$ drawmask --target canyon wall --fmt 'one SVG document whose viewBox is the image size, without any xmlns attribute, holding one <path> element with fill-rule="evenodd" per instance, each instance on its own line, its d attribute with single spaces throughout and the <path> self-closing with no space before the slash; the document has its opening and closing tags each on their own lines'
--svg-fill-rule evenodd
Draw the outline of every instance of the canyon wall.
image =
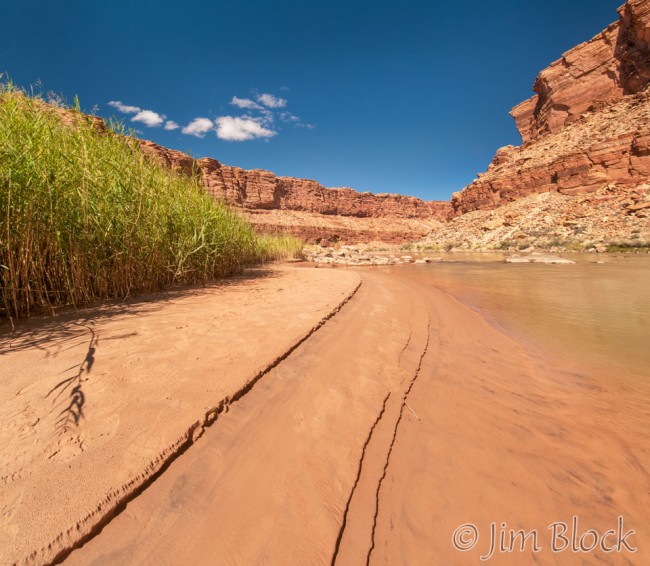
<svg viewBox="0 0 650 566">
<path fill-rule="evenodd" d="M 611 191 L 604 197 L 607 203 L 613 193 L 626 202 L 625 192 L 646 184 L 650 175 L 650 0 L 629 0 L 619 11 L 619 20 L 592 39 L 570 50 L 540 73 L 534 84 L 535 96 L 515 107 L 511 112 L 524 142 L 520 147 L 509 146 L 499 149 L 488 169 L 466 188 L 452 195 L 451 201 L 427 201 L 397 194 L 375 194 L 344 188 L 327 188 L 312 180 L 278 176 L 266 170 L 246 170 L 206 158 L 196 160 L 181 152 L 165 148 L 149 141 L 139 140 L 144 153 L 168 166 L 199 178 L 208 194 L 242 210 L 260 231 L 293 233 L 311 242 L 360 242 L 379 241 L 397 243 L 415 240 L 442 228 L 445 222 L 474 211 L 488 211 L 540 193 L 558 193 L 566 197 Z"/>
<path fill-rule="evenodd" d="M 650 175 L 650 100 L 647 87 L 650 83 L 650 0 L 630 0 L 618 10 L 620 19 L 591 40 L 576 47 L 541 72 L 534 84 L 535 96 L 515 107 L 511 112 L 524 143 L 521 147 L 508 146 L 499 150 L 488 170 L 470 185 L 452 196 L 451 202 L 454 216 L 481 209 L 491 209 L 532 194 L 553 191 L 574 195 L 596 191 L 610 184 L 634 186 L 646 181 Z"/>
<path fill-rule="evenodd" d="M 197 161 L 202 174 L 203 183 L 207 191 L 217 198 L 222 198 L 227 202 L 247 209 L 288 210 L 328 215 L 346 216 L 364 218 L 429 218 L 446 219 L 449 211 L 449 203 L 445 201 L 423 201 L 417 198 L 395 194 L 375 194 L 368 192 L 358 192 L 349 188 L 326 188 L 315 181 L 290 177 L 278 177 L 269 171 L 261 170 L 248 170 L 224 165 L 213 159 L 205 158 Z"/>
<path fill-rule="evenodd" d="M 577 119 L 590 109 L 604 103 L 615 100 L 626 94 L 632 94 L 642 91 L 650 80 L 650 3 L 646 0 L 631 0 L 619 9 L 620 20 L 612 25 L 592 39 L 572 49 L 540 73 L 535 82 L 533 89 L 537 94 L 514 108 L 511 112 L 524 143 L 536 139 L 544 134 L 556 132 Z"/>
<path fill-rule="evenodd" d="M 200 174 L 202 184 L 210 195 L 231 205 L 248 210 L 276 210 L 297 211 L 315 214 L 364 218 L 405 218 L 446 220 L 451 206 L 447 201 L 424 201 L 418 198 L 396 194 L 376 194 L 368 192 L 358 192 L 349 188 L 327 188 L 315 181 L 290 177 L 277 176 L 271 172 L 257 169 L 251 170 L 225 165 L 214 159 L 206 158 L 195 160 L 182 152 L 168 149 L 146 140 L 141 140 L 141 146 L 146 153 L 174 169 L 181 170 L 189 174 Z"/>
<path fill-rule="evenodd" d="M 192 175 L 197 175 L 208 194 L 246 212 L 248 218 L 260 232 L 293 234 L 313 243 L 348 242 L 380 242 L 401 243 L 419 239 L 448 219 L 452 207 L 448 201 L 427 201 L 397 194 L 375 194 L 368 192 L 358 192 L 349 188 L 327 188 L 313 180 L 278 176 L 266 170 L 248 170 L 223 164 L 212 158 L 194 159 L 182 152 L 165 148 L 148 140 L 139 140 L 144 153 L 171 168 Z"/>
</svg>

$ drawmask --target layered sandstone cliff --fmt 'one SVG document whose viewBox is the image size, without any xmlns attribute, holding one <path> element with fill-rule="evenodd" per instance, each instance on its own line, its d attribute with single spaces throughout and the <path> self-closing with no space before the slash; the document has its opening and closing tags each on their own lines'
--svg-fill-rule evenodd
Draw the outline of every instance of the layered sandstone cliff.
<svg viewBox="0 0 650 566">
<path fill-rule="evenodd" d="M 478 210 L 492 209 L 532 194 L 556 191 L 568 195 L 579 195 L 596 191 L 610 184 L 618 184 L 633 187 L 646 181 L 650 175 L 650 92 L 644 92 L 636 95 L 628 96 L 599 111 L 585 114 L 577 121 L 563 128 L 560 132 L 543 136 L 518 148 L 510 146 L 499 150 L 488 170 L 462 191 L 453 195 L 451 202 L 456 215 Z"/>
<path fill-rule="evenodd" d="M 512 112 L 524 142 L 521 147 L 508 146 L 499 150 L 488 170 L 462 191 L 453 195 L 451 201 L 454 216 L 477 210 L 493 209 L 532 194 L 554 191 L 569 195 L 584 194 L 600 190 L 611 184 L 633 187 L 645 182 L 650 174 L 650 0 L 629 0 L 619 11 L 620 19 L 591 40 L 576 47 L 541 72 L 534 85 L 535 96 L 514 108 Z"/>
<path fill-rule="evenodd" d="M 525 143 L 548 133 L 554 133 L 576 120 L 595 105 L 616 100 L 626 94 L 633 94 L 644 90 L 650 80 L 650 3 L 646 0 L 630 0 L 619 9 L 620 20 L 612 25 L 592 39 L 572 49 L 539 74 L 532 89 L 538 94 L 514 108 L 511 113 Z"/>
<path fill-rule="evenodd" d="M 183 171 L 189 174 L 200 173 L 202 183 L 209 194 L 232 205 L 251 210 L 289 210 L 320 214 L 367 218 L 427 218 L 446 219 L 449 211 L 449 203 L 445 201 L 424 201 L 418 198 L 396 194 L 376 194 L 368 192 L 359 192 L 349 188 L 327 188 L 313 180 L 277 176 L 269 171 L 257 169 L 251 170 L 225 165 L 212 158 L 194 159 L 179 151 L 168 149 L 146 140 L 141 140 L 141 146 L 145 152 L 174 169 Z"/>
<path fill-rule="evenodd" d="M 366 218 L 435 218 L 441 220 L 446 219 L 449 209 L 449 203 L 442 201 L 423 201 L 417 198 L 395 194 L 375 194 L 368 192 L 358 192 L 349 188 L 327 188 L 315 181 L 290 177 L 279 177 L 268 171 L 262 170 L 247 170 L 222 164 L 214 159 L 204 158 L 197 161 L 202 174 L 203 183 L 207 191 L 217 198 L 221 198 L 229 203 L 246 209 L 279 210 L 288 210 L 320 214 Z"/>
<path fill-rule="evenodd" d="M 144 152 L 167 166 L 185 173 L 199 175 L 203 186 L 210 195 L 249 213 L 248 217 L 261 231 L 291 233 L 315 242 L 323 240 L 357 242 L 383 241 L 388 242 L 403 242 L 419 238 L 448 218 L 451 209 L 449 201 L 427 201 L 397 194 L 375 194 L 368 192 L 358 192 L 349 188 L 327 188 L 312 180 L 278 176 L 266 170 L 248 170 L 223 164 L 211 157 L 195 160 L 182 152 L 165 148 L 151 141 L 141 140 L 141 146 Z"/>
</svg>

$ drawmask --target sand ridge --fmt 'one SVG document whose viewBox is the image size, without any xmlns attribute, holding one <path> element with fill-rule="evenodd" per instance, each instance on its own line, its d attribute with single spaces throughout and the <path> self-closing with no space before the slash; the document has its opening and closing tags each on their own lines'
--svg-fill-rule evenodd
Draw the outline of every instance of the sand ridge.
<svg viewBox="0 0 650 566">
<path fill-rule="evenodd" d="M 222 564 L 290 564 L 329 563 L 333 558 L 347 502 L 364 456 L 364 446 L 384 406 L 391 410 L 381 418 L 394 430 L 397 416 L 391 401 L 401 402 L 404 393 L 416 376 L 427 342 L 428 317 L 417 298 L 411 297 L 410 286 L 379 274 L 365 278 L 362 287 L 344 309 L 278 366 L 215 427 L 208 430 L 196 446 L 176 462 L 97 537 L 69 556 L 68 563 L 108 562 L 165 563 L 211 563 L 217 556 Z"/>
</svg>

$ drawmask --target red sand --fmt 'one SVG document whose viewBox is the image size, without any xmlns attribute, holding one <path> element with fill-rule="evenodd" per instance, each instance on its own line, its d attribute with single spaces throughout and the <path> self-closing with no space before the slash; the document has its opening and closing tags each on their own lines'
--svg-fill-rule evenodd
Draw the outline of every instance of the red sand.
<svg viewBox="0 0 650 566">
<path fill-rule="evenodd" d="M 557 368 L 489 325 L 481 316 L 444 293 L 425 286 L 415 271 L 295 269 L 282 273 L 282 282 L 293 292 L 275 304 L 276 312 L 302 301 L 306 327 L 327 315 L 353 291 L 361 274 L 362 285 L 345 306 L 234 402 L 202 436 L 120 512 L 105 515 L 106 527 L 92 530 L 94 536 L 67 556 L 68 563 L 325 564 L 476 564 L 489 553 L 490 529 L 536 531 L 538 552 L 529 539 L 523 552 L 494 552 L 487 564 L 650 564 L 650 534 L 647 530 L 650 500 L 649 390 L 642 384 L 615 385 L 605 376 L 581 374 L 577 368 Z M 122 455 L 143 454 L 178 417 L 191 415 L 188 402 L 203 407 L 201 388 L 212 375 L 204 364 L 173 351 L 176 322 L 157 309 L 133 317 L 120 333 L 158 324 L 158 334 L 120 389 L 128 391 L 154 357 L 169 353 L 159 365 L 168 371 L 148 374 L 160 400 L 131 420 L 148 431 L 117 437 L 110 468 L 96 468 L 83 491 L 68 490 L 69 506 L 58 509 L 57 488 L 75 484 L 40 455 L 22 468 L 26 476 L 42 482 L 41 505 L 28 520 L 19 490 L 3 489 L 3 543 L 20 542 L 2 561 L 22 559 L 45 538 L 40 532 L 56 512 L 73 525 L 82 499 L 91 500 L 93 482 L 122 469 Z M 239 335 L 233 326 L 217 348 L 215 335 L 195 330 L 209 317 L 191 301 L 205 301 L 200 292 L 189 299 L 183 315 L 188 328 L 185 346 L 202 359 L 216 360 L 254 340 L 250 353 L 278 351 L 278 317 L 259 329 L 270 290 L 255 298 L 256 283 L 239 288 L 239 300 L 252 302 L 238 315 Z M 577 515 L 581 534 L 591 528 L 604 535 L 623 516 L 625 530 L 637 530 L 627 540 L 638 552 L 552 552 L 549 525 Z M 110 431 L 111 417 L 120 424 L 125 405 L 109 406 L 116 402 L 105 387 L 87 394 L 102 409 L 101 426 Z M 480 533 L 477 545 L 465 553 L 451 544 L 455 528 L 471 522 Z M 48 554 L 35 555 L 34 562 L 43 562 L 74 546 L 74 531 Z M 90 385 L 104 355 L 101 337 L 86 387 Z M 125 337 L 113 360 L 125 365 L 124 349 L 137 337 Z M 86 431 L 91 414 L 70 431 L 96 442 Z M 21 364 L 44 355 L 31 347 L 22 352 Z M 72 470 L 82 469 L 81 453 L 67 458 Z M 173 379 L 181 366 L 188 377 L 176 385 Z M 7 392 L 2 407 L 17 403 Z M 259 339 L 275 323 L 275 335 Z M 283 325 L 292 326 L 293 318 L 285 315 Z M 21 454 L 16 442 L 8 453 Z M 321 300 L 319 312 L 308 304 Z"/>
</svg>

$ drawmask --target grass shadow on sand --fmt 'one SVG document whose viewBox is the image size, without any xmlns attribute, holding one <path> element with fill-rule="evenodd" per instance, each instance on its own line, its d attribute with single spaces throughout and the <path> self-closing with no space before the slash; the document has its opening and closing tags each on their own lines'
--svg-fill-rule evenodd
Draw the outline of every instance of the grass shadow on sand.
<svg viewBox="0 0 650 566">
<path fill-rule="evenodd" d="M 36 317 L 17 321 L 13 329 L 7 320 L 0 322 L 0 357 L 11 352 L 32 349 L 43 350 L 46 357 L 78 346 L 88 340 L 87 332 L 89 328 L 104 320 L 122 316 L 144 316 L 155 312 L 170 303 L 228 288 L 246 287 L 261 279 L 282 277 L 282 273 L 268 268 L 251 268 L 245 270 L 242 274 L 200 285 L 171 288 L 156 293 L 140 295 L 123 301 L 113 300 L 96 305 L 81 308 L 67 307 L 61 308 L 53 315 Z M 114 339 L 128 337 L 127 333 L 117 336 L 105 337 L 102 339 Z M 92 339 L 99 341 L 99 334 Z"/>
<path fill-rule="evenodd" d="M 88 380 L 97 356 L 100 341 L 124 339 L 139 334 L 128 329 L 129 317 L 140 317 L 155 314 L 168 305 L 213 293 L 218 301 L 224 289 L 247 288 L 262 279 L 282 277 L 282 273 L 276 270 L 264 268 L 252 268 L 239 275 L 202 285 L 172 288 L 160 292 L 138 296 L 121 302 L 115 300 L 88 307 L 76 309 L 72 307 L 63 308 L 55 315 L 36 317 L 19 321 L 13 329 L 7 320 L 0 327 L 0 364 L 4 356 L 21 351 L 38 350 L 47 358 L 53 358 L 68 350 L 85 347 L 81 361 L 61 371 L 43 393 L 44 399 L 51 399 L 54 410 L 60 410 L 56 416 L 55 433 L 60 434 L 80 425 L 81 420 L 85 418 L 84 409 L 88 399 L 83 385 Z M 126 328 L 120 331 L 103 332 L 104 322 L 117 317 L 126 317 Z"/>
<path fill-rule="evenodd" d="M 90 334 L 90 338 L 88 349 L 82 362 L 77 366 L 73 366 L 63 371 L 67 374 L 68 371 L 75 370 L 74 374 L 61 380 L 49 390 L 45 397 L 48 398 L 53 394 L 53 405 L 69 388 L 68 403 L 58 414 L 56 424 L 56 429 L 61 432 L 65 431 L 68 425 L 73 424 L 78 426 L 80 421 L 84 416 L 83 410 L 85 403 L 86 396 L 83 390 L 84 375 L 88 375 L 91 371 L 95 360 L 95 354 L 98 343 L 98 337 L 90 324 L 88 325 L 81 325 L 86 327 Z"/>
</svg>

